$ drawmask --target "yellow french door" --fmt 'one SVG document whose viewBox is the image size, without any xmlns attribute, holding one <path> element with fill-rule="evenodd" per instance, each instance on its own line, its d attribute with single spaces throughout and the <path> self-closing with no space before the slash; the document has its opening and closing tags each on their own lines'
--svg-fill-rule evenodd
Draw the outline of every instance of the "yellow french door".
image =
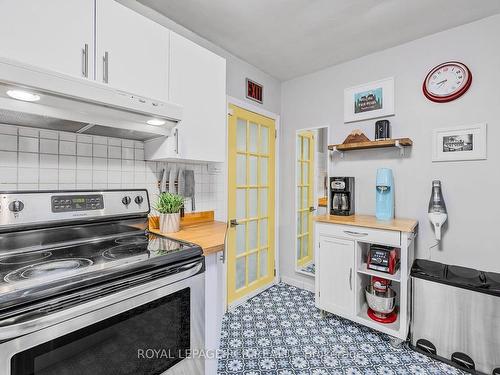
<svg viewBox="0 0 500 375">
<path fill-rule="evenodd" d="M 228 304 L 241 299 L 250 293 L 273 282 L 275 265 L 274 248 L 274 232 L 275 220 L 274 216 L 275 172 L 275 122 L 271 119 L 232 105 L 230 105 L 231 113 L 229 117 L 228 154 L 228 213 L 231 224 L 228 233 Z"/>
<path fill-rule="evenodd" d="M 314 134 L 310 131 L 305 131 L 297 134 L 297 142 L 296 181 L 297 187 L 296 191 L 297 197 L 297 263 L 299 267 L 303 267 L 313 260 L 313 222 L 312 218 L 314 206 Z"/>
</svg>

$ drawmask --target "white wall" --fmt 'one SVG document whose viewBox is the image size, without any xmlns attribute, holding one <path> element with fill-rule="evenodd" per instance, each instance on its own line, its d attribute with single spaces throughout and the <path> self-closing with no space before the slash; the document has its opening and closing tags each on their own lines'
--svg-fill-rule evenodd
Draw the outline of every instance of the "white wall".
<svg viewBox="0 0 500 375">
<path fill-rule="evenodd" d="M 282 201 L 290 203 L 281 205 L 280 231 L 281 251 L 280 267 L 282 275 L 303 281 L 308 279 L 295 273 L 295 254 L 293 238 L 294 218 L 294 169 L 293 159 L 288 152 L 293 148 L 296 129 L 330 124 L 330 143 L 341 143 L 353 129 L 360 128 L 373 140 L 374 134 L 374 120 L 351 124 L 343 124 L 343 90 L 348 87 L 391 76 L 395 76 L 395 104 L 396 116 L 391 118 L 393 137 L 411 137 L 415 143 L 410 154 L 403 158 L 394 150 L 371 150 L 346 153 L 343 161 L 337 155 L 330 165 L 330 175 L 351 175 L 356 177 L 356 199 L 357 213 L 375 214 L 375 176 L 377 167 L 388 167 L 393 169 L 396 187 L 396 216 L 418 219 L 420 224 L 417 246 L 417 257 L 428 258 L 428 248 L 435 243 L 433 231 L 426 216 L 432 179 L 441 179 L 449 215 L 449 222 L 440 248 L 432 251 L 433 260 L 500 272 L 500 248 L 497 235 L 500 207 L 500 150 L 496 141 L 500 136 L 500 50 L 498 46 L 500 31 L 500 15 L 492 17 L 443 32 L 283 83 L 282 88 L 282 121 L 283 125 L 280 168 Z M 488 161 L 431 163 L 432 128 L 472 124 L 488 122 Z M 421 91 L 422 82 L 429 69 L 442 62 L 451 60 L 463 61 L 472 70 L 473 82 L 469 92 L 455 102 L 438 104 L 426 100 Z"/>
<path fill-rule="evenodd" d="M 117 0 L 121 3 L 143 15 L 163 25 L 169 29 L 183 36 L 225 58 L 227 63 L 227 94 L 238 99 L 246 101 L 273 113 L 279 114 L 281 102 L 281 82 L 277 79 L 265 73 L 254 66 L 244 61 L 218 46 L 185 28 L 159 13 L 141 4 L 134 0 Z M 245 78 L 250 78 L 264 86 L 264 103 L 260 104 L 245 98 Z"/>
</svg>

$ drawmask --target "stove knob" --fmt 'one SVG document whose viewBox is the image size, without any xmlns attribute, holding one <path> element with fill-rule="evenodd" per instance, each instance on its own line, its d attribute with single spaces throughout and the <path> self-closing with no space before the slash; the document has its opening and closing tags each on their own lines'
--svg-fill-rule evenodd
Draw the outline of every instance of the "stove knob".
<svg viewBox="0 0 500 375">
<path fill-rule="evenodd" d="M 17 200 L 12 202 L 9 204 L 9 210 L 16 213 L 22 211 L 24 208 L 24 203 L 21 201 Z"/>
<path fill-rule="evenodd" d="M 142 196 L 136 196 L 134 200 L 136 204 L 140 205 L 141 204 L 142 204 L 144 200 Z"/>
<path fill-rule="evenodd" d="M 127 206 L 131 203 L 131 198 L 128 196 L 126 196 L 122 198 L 122 203 Z"/>
</svg>

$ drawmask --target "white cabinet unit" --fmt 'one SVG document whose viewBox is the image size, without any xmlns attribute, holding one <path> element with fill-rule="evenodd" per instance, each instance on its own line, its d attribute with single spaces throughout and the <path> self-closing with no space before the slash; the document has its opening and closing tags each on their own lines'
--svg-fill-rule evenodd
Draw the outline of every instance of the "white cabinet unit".
<svg viewBox="0 0 500 375">
<path fill-rule="evenodd" d="M 0 2 L 0 56 L 5 58 L 74 76 L 93 79 L 94 75 L 94 7 L 94 0 L 80 0 L 76 1 L 60 0 L 41 1 L 25 0 L 5 0 Z"/>
<path fill-rule="evenodd" d="M 225 59 L 171 31 L 170 36 L 170 66 L 169 83 L 170 101 L 183 106 L 183 119 L 172 136 L 167 139 L 159 139 L 148 142 L 145 147 L 146 158 L 150 160 L 171 159 L 176 158 L 186 160 L 220 162 L 226 161 L 226 64 Z"/>
<path fill-rule="evenodd" d="M 112 87 L 143 96 L 164 101 L 168 100 L 169 39 L 169 30 L 145 17 L 120 4 L 113 0 L 98 0 L 96 12 L 96 81 L 108 84 Z"/>
<path fill-rule="evenodd" d="M 396 220 L 392 222 L 381 222 L 369 216 L 338 217 L 326 215 L 315 218 L 316 306 L 322 310 L 330 312 L 385 333 L 402 340 L 407 338 L 410 320 L 409 298 L 410 284 L 409 274 L 414 255 L 414 241 L 418 222 L 411 220 Z M 396 292 L 396 306 L 397 318 L 395 322 L 389 323 L 380 323 L 373 320 L 368 316 L 368 308 L 365 296 L 365 289 L 371 282 L 373 275 L 390 281 L 392 289 Z M 384 245 L 396 248 L 400 264 L 399 269 L 393 274 L 386 273 L 372 270 L 367 267 L 368 252 L 372 244 Z"/>
<path fill-rule="evenodd" d="M 316 257 L 316 264 L 321 264 L 321 269 L 317 269 L 316 282 L 318 286 L 318 298 L 317 303 L 319 308 L 336 314 L 348 318 L 352 316 L 354 312 L 354 305 L 355 297 L 353 284 L 354 280 L 354 241 L 341 239 L 323 235 L 320 235 L 317 246 Z"/>
</svg>

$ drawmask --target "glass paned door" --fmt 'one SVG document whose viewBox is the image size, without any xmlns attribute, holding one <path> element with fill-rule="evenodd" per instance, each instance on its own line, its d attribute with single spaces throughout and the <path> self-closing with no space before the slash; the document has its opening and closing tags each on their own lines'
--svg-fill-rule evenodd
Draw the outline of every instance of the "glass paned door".
<svg viewBox="0 0 500 375">
<path fill-rule="evenodd" d="M 274 192 L 275 124 L 274 120 L 240 108 L 235 106 L 230 106 L 232 113 L 229 117 L 229 135 L 228 139 L 229 159 L 228 163 L 229 171 L 228 211 L 231 224 L 228 235 L 228 304 L 243 298 L 248 294 L 273 282 L 274 278 Z"/>
<path fill-rule="evenodd" d="M 313 260 L 313 242 L 312 233 L 313 223 L 312 219 L 314 204 L 313 202 L 314 198 L 314 133 L 310 131 L 304 131 L 297 135 L 296 185 L 297 187 L 296 191 L 297 197 L 296 201 L 297 213 L 296 217 L 297 223 L 297 263 L 300 268 Z"/>
</svg>

